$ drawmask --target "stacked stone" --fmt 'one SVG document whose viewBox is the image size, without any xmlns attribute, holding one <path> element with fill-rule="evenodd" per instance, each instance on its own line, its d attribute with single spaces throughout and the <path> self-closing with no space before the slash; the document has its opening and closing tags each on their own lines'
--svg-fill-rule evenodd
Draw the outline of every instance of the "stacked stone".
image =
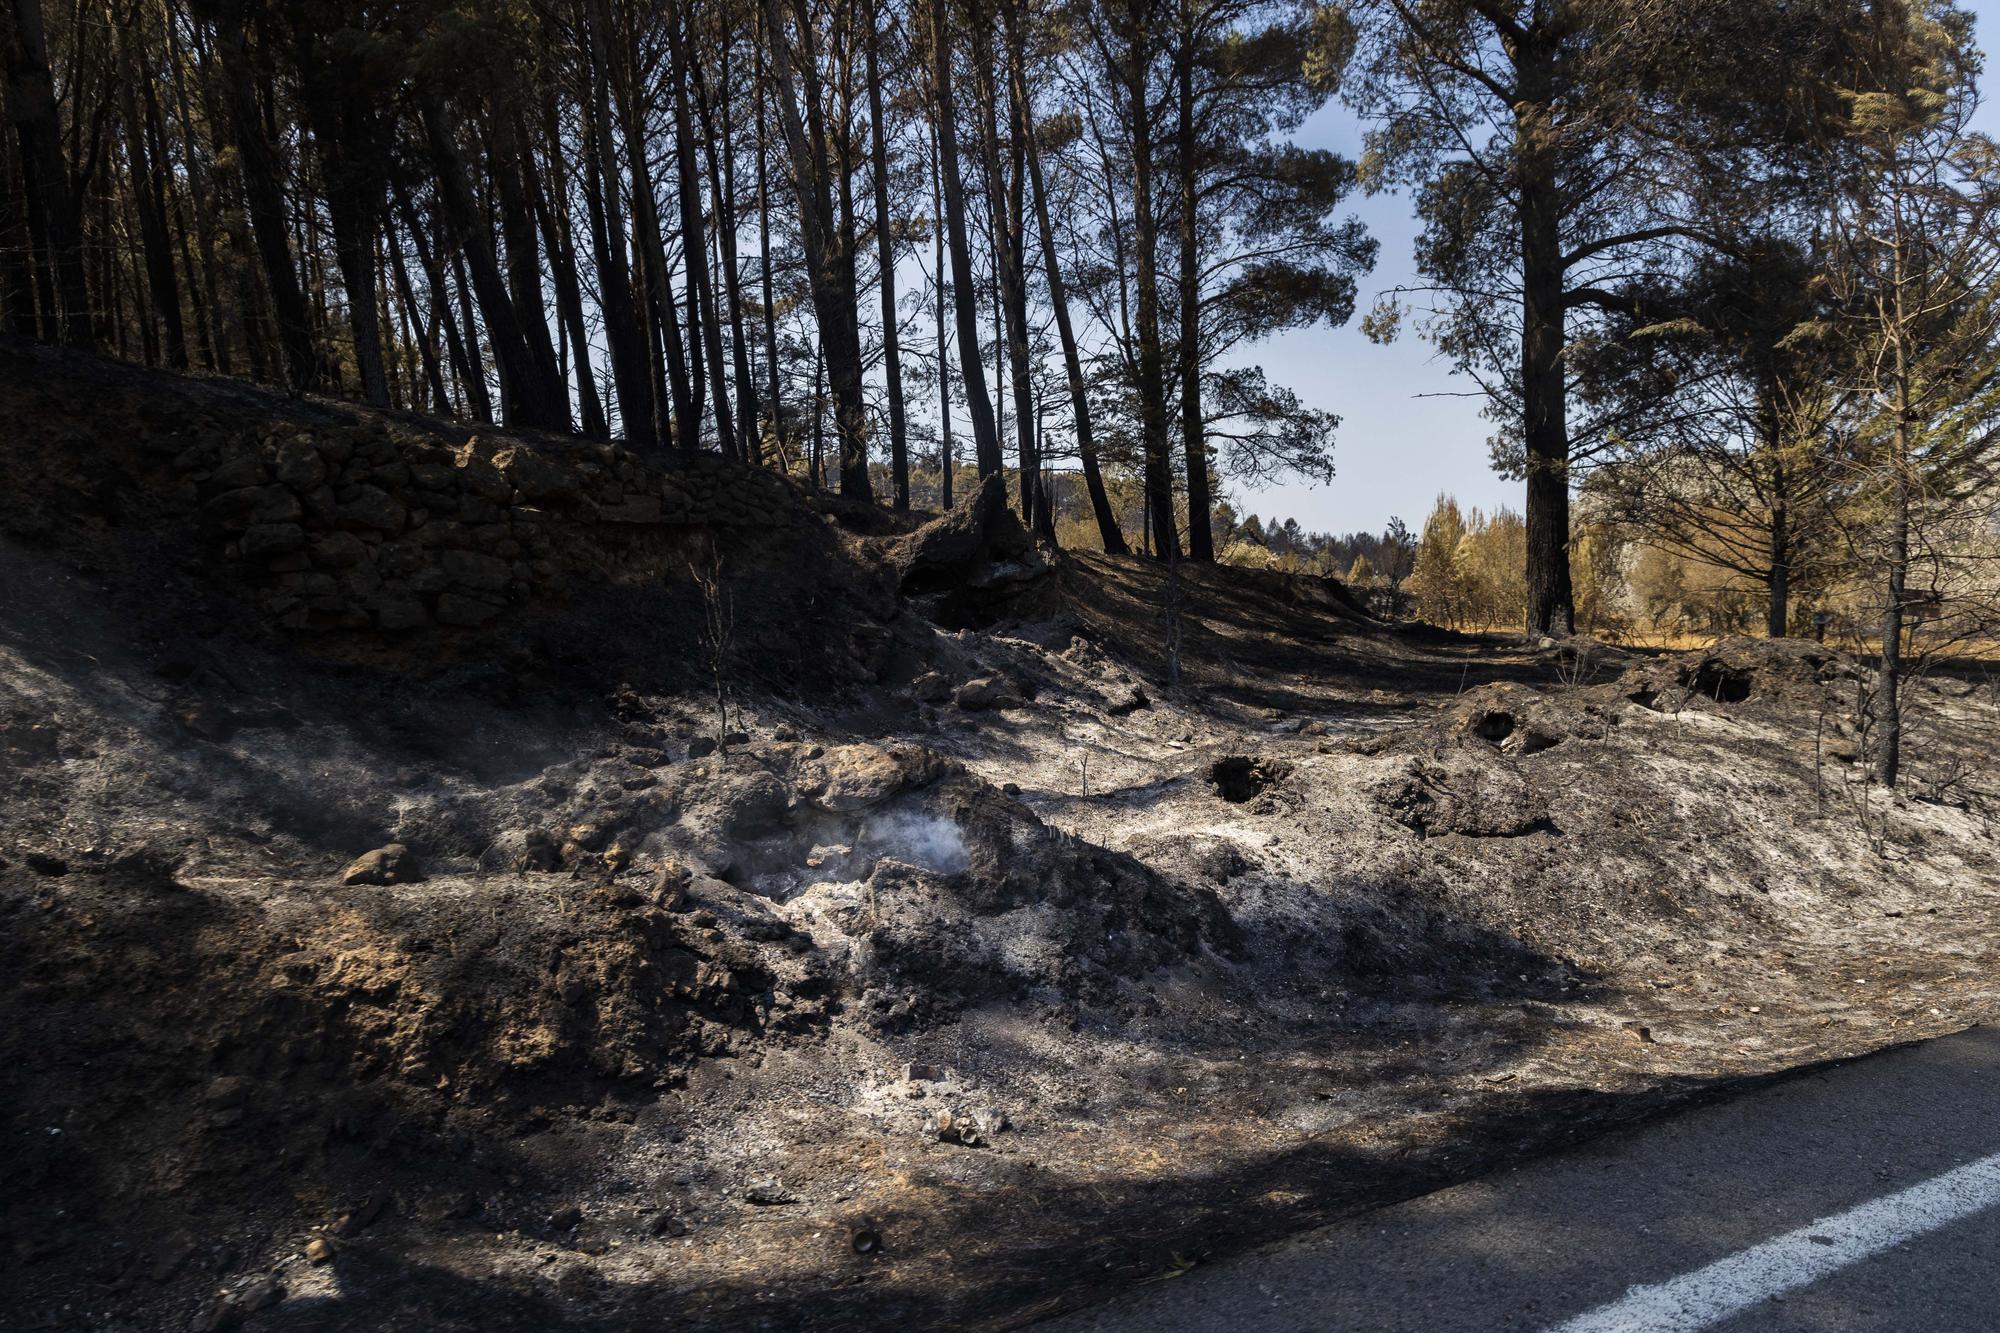
<svg viewBox="0 0 2000 1333">
<path fill-rule="evenodd" d="M 663 522 L 671 525 L 770 528 L 782 527 L 799 520 L 803 512 L 797 492 L 776 474 L 727 462 L 715 455 L 679 455 L 662 475 Z"/>
<path fill-rule="evenodd" d="M 353 629 L 409 631 L 433 624 L 469 628 L 487 623 L 555 578 L 564 534 L 609 523 L 661 527 L 783 527 L 798 520 L 802 506 L 789 484 L 772 474 L 701 455 L 676 456 L 665 468 L 651 467 L 616 445 L 531 446 L 509 442 L 493 452 L 476 439 L 459 446 L 369 423 L 282 427 L 256 435 L 211 431 L 174 461 L 189 500 L 260 593 L 267 612 L 284 628 L 303 631 Z"/>
</svg>

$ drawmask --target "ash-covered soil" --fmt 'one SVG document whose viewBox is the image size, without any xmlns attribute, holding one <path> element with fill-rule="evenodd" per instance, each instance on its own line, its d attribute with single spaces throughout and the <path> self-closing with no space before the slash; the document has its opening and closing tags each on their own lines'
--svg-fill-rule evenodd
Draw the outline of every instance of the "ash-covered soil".
<svg viewBox="0 0 2000 1333">
<path fill-rule="evenodd" d="M 712 534 L 734 620 L 720 723 L 696 589 L 664 559 L 476 630 L 301 639 L 241 613 L 216 552 L 128 496 L 122 450 L 329 408 L 87 365 L 93 392 L 58 419 L 15 389 L 3 453 L 16 487 L 0 511 L 0 1107 L 6 1141 L 0 1305 L 7 1327 L 329 1329 L 1010 1327 L 1274 1236 L 1765 1076 L 1967 1026 L 2000 1013 L 2000 893 L 1990 760 L 2000 699 L 1977 667 L 1912 686 L 1914 781 L 1894 798 L 1859 782 L 1858 666 L 1809 644 L 1730 641 L 1709 652 L 1656 656 L 1381 626 L 1329 581 L 1186 569 L 1178 687 L 1167 684 L 1166 573 L 1136 560 L 1039 556 L 986 502 L 924 527 L 800 501 L 807 535 Z"/>
</svg>

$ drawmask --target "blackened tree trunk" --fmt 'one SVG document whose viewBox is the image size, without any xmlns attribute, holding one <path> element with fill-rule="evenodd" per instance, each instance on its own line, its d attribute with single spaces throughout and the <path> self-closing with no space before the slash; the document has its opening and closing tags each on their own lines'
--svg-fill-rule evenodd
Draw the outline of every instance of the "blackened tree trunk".
<svg viewBox="0 0 2000 1333">
<path fill-rule="evenodd" d="M 935 290 L 934 318 L 936 331 L 940 414 L 938 458 L 941 507 L 947 511 L 952 507 L 955 460 L 955 444 L 951 426 L 950 355 L 950 337 L 945 308 L 946 297 L 945 254 L 941 173 L 937 131 L 934 123 L 930 160 L 934 253 L 933 270 Z"/>
<path fill-rule="evenodd" d="M 683 237 L 683 261 L 686 268 L 690 310 L 690 367 L 700 364 L 696 353 L 704 351 L 719 449 L 725 456 L 736 457 L 737 448 L 734 423 L 729 401 L 718 310 L 708 263 L 707 231 L 701 211 L 702 182 L 689 103 L 688 84 L 691 77 L 689 34 L 680 30 L 680 6 L 668 6 L 669 39 L 672 58 L 673 109 Z"/>
<path fill-rule="evenodd" d="M 1881 647 L 1873 709 L 1875 728 L 1875 777 L 1884 787 L 1896 787 L 1900 776 L 1902 717 L 1900 704 L 1904 629 L 1910 548 L 1910 509 L 1907 476 L 1899 471 L 1892 484 L 1892 513 L 1885 551 L 1887 574 L 1887 596 L 1883 614 Z"/>
<path fill-rule="evenodd" d="M 815 352 L 810 409 L 812 414 L 811 445 L 807 471 L 809 486 L 815 490 L 824 489 L 825 481 L 823 467 L 824 454 L 825 352 L 824 337 L 815 338 Z"/>
<path fill-rule="evenodd" d="M 1526 470 L 1527 634 L 1566 637 L 1573 632 L 1574 619 L 1569 550 L 1569 451 L 1566 378 L 1564 369 L 1566 273 L 1561 234 L 1559 190 L 1551 127 L 1554 54 L 1536 47 L 1516 57 L 1521 100 L 1515 106 L 1522 238 L 1523 315 L 1521 360 L 1523 445 Z"/>
<path fill-rule="evenodd" d="M 590 0 L 591 27 L 606 84 L 615 103 L 630 174 L 633 230 L 638 264 L 636 283 L 641 311 L 642 346 L 646 346 L 657 414 L 672 410 L 671 421 L 655 416 L 656 439 L 672 438 L 678 447 L 694 448 L 698 435 L 693 401 L 671 288 L 642 108 L 633 87 L 629 43 L 621 40 L 616 64 L 609 45 L 613 30 L 605 0 Z M 618 188 L 619 174 L 607 164 L 602 184 L 608 201 Z M 621 234 L 614 228 L 609 243 L 622 245 Z M 610 120 L 605 118 L 605 134 L 610 135 Z"/>
<path fill-rule="evenodd" d="M 595 380 L 573 244 L 567 217 L 559 216 L 553 206 L 538 192 L 535 208 L 544 246 L 549 253 L 559 315 L 573 357 L 573 370 L 583 434 L 592 439 L 608 438 L 609 428 Z"/>
<path fill-rule="evenodd" d="M 477 356 L 469 352 L 453 310 L 451 292 L 444 268 L 420 224 L 406 189 L 399 180 L 391 185 L 396 205 L 424 273 L 433 309 L 433 324 L 442 328 L 445 347 L 454 375 L 475 415 L 483 422 L 491 422 L 491 407 L 486 395 L 483 373 L 476 373 Z"/>
<path fill-rule="evenodd" d="M 902 382 L 894 262 L 894 230 L 890 202 L 887 136 L 879 64 L 880 28 L 876 0 L 868 0 L 866 11 L 865 61 L 872 134 L 871 146 L 876 239 L 883 327 L 883 351 L 890 436 L 893 507 L 900 512 L 909 510 L 908 441 Z"/>
<path fill-rule="evenodd" d="M 1188 558 L 1212 563 L 1214 555 L 1205 422 L 1201 394 L 1201 278 L 1199 248 L 1198 150 L 1194 97 L 1194 24 L 1192 0 L 1180 0 L 1181 22 L 1174 60 L 1177 83 L 1177 161 L 1180 191 L 1178 229 L 1180 410 L 1186 480 Z"/>
<path fill-rule="evenodd" d="M 173 78 L 174 102 L 186 166 L 189 209 L 193 219 L 200 278 L 190 282 L 190 293 L 198 311 L 205 316 L 197 323 L 206 326 L 209 343 L 209 368 L 230 375 L 234 370 L 230 336 L 231 328 L 247 318 L 248 311 L 226 311 L 220 295 L 220 283 L 216 241 L 214 175 L 196 145 L 195 120 L 187 90 L 186 61 L 180 43 L 179 29 L 175 8 L 170 0 L 164 5 L 167 54 Z"/>
<path fill-rule="evenodd" d="M 1767 523 L 1770 542 L 1770 565 L 1768 581 L 1767 633 L 1770 638 L 1786 637 L 1789 627 L 1791 569 L 1794 557 L 1791 518 L 1791 478 L 1782 451 L 1783 441 L 1775 391 L 1767 387 L 1759 423 L 1760 439 L 1759 446 L 1773 462 L 1770 480 L 1769 506 Z"/>
<path fill-rule="evenodd" d="M 1770 600 L 1764 609 L 1764 632 L 1775 638 L 1784 638 L 1792 626 L 1792 555 L 1786 546 L 1790 536 L 1785 510 L 1775 507 L 1770 516 L 1770 537 L 1773 541 L 1770 556 Z"/>
<path fill-rule="evenodd" d="M 158 321 L 167 366 L 184 371 L 189 364 L 178 282 L 175 269 L 161 157 L 154 129 L 158 116 L 150 82 L 141 77 L 131 27 L 120 31 L 128 77 L 123 80 L 123 115 L 128 164 L 146 271 L 152 318 Z M 143 86 L 152 115 L 142 115 L 139 92 Z"/>
<path fill-rule="evenodd" d="M 480 341 L 480 333 L 462 251 L 454 249 L 450 256 L 452 282 L 451 287 L 465 344 L 466 361 L 472 376 L 466 388 L 483 423 L 492 424 L 497 418 L 486 376 L 487 360 Z"/>
<path fill-rule="evenodd" d="M 595 380 L 577 265 L 577 254 L 569 209 L 567 183 L 561 167 L 560 142 L 555 123 L 555 110 L 552 99 L 543 109 L 553 189 L 545 188 L 532 170 L 527 174 L 534 191 L 531 200 L 549 260 L 557 298 L 558 311 L 572 351 L 575 381 L 583 434 L 592 439 L 609 438 L 608 423 Z"/>
<path fill-rule="evenodd" d="M 976 142 L 982 186 L 987 208 L 987 230 L 993 249 L 991 275 L 992 322 L 996 360 L 997 435 L 1004 440 L 1006 433 L 1006 391 L 1015 393 L 1018 460 L 1026 423 L 1019 396 L 1020 385 L 1009 380 L 1009 362 L 1019 364 L 1010 334 L 1009 297 L 1010 254 L 1006 180 L 1000 164 L 997 97 L 989 17 L 981 5 L 973 5 L 969 38 L 973 76 L 974 116 L 979 131 Z M 1028 515 L 1031 492 L 1023 476 L 1022 515 Z"/>
<path fill-rule="evenodd" d="M 688 381 L 690 418 L 688 427 L 677 431 L 677 444 L 686 450 L 700 447 L 701 423 L 707 389 L 705 384 L 704 303 L 702 292 L 706 264 L 699 190 L 694 188 L 693 151 L 687 120 L 684 84 L 686 62 L 682 53 L 678 6 L 668 6 L 665 18 L 670 50 L 670 63 L 665 75 L 671 87 L 670 101 L 674 135 L 674 163 L 685 281 L 686 318 L 684 362 Z"/>
<path fill-rule="evenodd" d="M 82 225 L 77 195 L 63 149 L 39 0 L 8 0 L 0 9 L 6 24 L 0 31 L 0 57 L 6 77 L 5 108 L 17 131 L 26 197 L 28 225 L 39 263 L 45 270 L 45 319 L 58 341 L 85 348 L 94 344 L 89 295 L 82 249 Z"/>
<path fill-rule="evenodd" d="M 1063 358 L 1081 465 L 1093 514 L 1105 552 L 1126 555 L 1130 550 L 1118 525 L 1106 492 L 1094 439 L 1088 393 L 1069 310 L 1052 226 L 1039 148 L 1032 119 L 1032 105 L 1026 97 L 1022 64 L 1016 61 L 1012 74 L 1021 103 L 1029 109 L 1021 128 L 1045 276 Z"/>
<path fill-rule="evenodd" d="M 278 158 L 267 135 L 259 105 L 246 37 L 240 24 L 224 24 L 217 27 L 224 76 L 229 89 L 233 127 L 251 228 L 273 309 L 289 385 L 295 392 L 318 388 L 323 374 L 313 342 L 310 313 L 290 244 Z"/>
<path fill-rule="evenodd" d="M 699 445 L 699 424 L 671 286 L 656 192 L 646 146 L 644 130 L 634 96 L 621 79 L 612 86 L 619 91 L 627 161 L 632 177 L 633 225 L 640 252 L 642 271 L 641 285 L 653 321 L 653 335 L 664 358 L 664 370 L 672 417 L 671 423 L 662 423 L 661 438 L 672 438 L 677 448 L 694 449 Z M 606 188 L 616 188 L 614 178 Z"/>
<path fill-rule="evenodd" d="M 1020 513 L 1025 524 L 1034 529 L 1044 508 L 1037 499 L 1042 480 L 1028 339 L 1025 258 L 1025 180 L 1023 123 L 1028 113 L 1011 77 L 1008 82 L 1009 126 L 1008 156 L 1004 172 L 996 144 L 991 154 L 996 204 L 994 215 L 999 284 L 1008 353 L 1008 370 L 1015 411 Z M 1004 13 L 1004 36 L 1009 70 L 1019 61 L 1020 33 L 1011 6 Z M 988 64 L 988 84 L 996 115 L 999 97 Z M 1053 545 L 1052 529 L 1037 534 Z"/>
<path fill-rule="evenodd" d="M 533 178 L 533 159 L 526 149 L 512 94 L 496 97 L 490 118 L 493 146 L 491 175 L 498 197 L 500 227 L 510 299 L 528 351 L 530 372 L 536 377 L 535 396 L 561 413 L 559 429 L 571 430 L 567 388 L 556 354 L 545 306 L 540 251 L 531 200 L 537 186 Z"/>
<path fill-rule="evenodd" d="M 1785 637 L 1789 630 L 1789 611 L 1791 562 L 1789 520 L 1788 510 L 1782 501 L 1771 510 L 1769 521 L 1772 544 L 1772 563 L 1770 572 L 1767 611 L 1767 635 L 1772 638 Z"/>
<path fill-rule="evenodd" d="M 1899 782 L 1903 731 L 1901 692 L 1903 673 L 1903 642 L 1908 591 L 1911 526 L 1911 367 L 1903 292 L 1899 283 L 1892 293 L 1897 326 L 1891 349 L 1892 390 L 1896 415 L 1890 441 L 1890 516 L 1884 551 L 1887 580 L 1880 655 L 1872 711 L 1875 728 L 1874 778 L 1883 786 L 1893 788 Z M 1905 272 L 1900 262 L 1895 269 L 1899 280 Z M 1898 237 L 1899 258 L 1903 241 Z"/>
<path fill-rule="evenodd" d="M 258 249 L 252 240 L 247 206 L 241 188 L 240 172 L 221 172 L 214 178 L 222 188 L 221 229 L 227 242 L 228 274 L 235 296 L 236 328 L 241 335 L 252 378 L 261 382 L 272 382 L 283 378 L 276 365 L 283 355 L 273 353 L 271 335 L 275 322 L 270 315 L 270 302 L 261 281 L 262 262 L 251 262 Z"/>
<path fill-rule="evenodd" d="M 1180 545 L 1173 509 L 1171 473 L 1167 442 L 1167 417 L 1158 287 L 1158 220 L 1155 212 L 1151 98 L 1149 91 L 1150 55 L 1148 39 L 1152 17 L 1150 0 L 1129 0 L 1127 66 L 1124 70 L 1133 160 L 1133 219 L 1138 355 L 1138 377 L 1145 490 L 1155 558 L 1178 559 Z"/>
<path fill-rule="evenodd" d="M 975 282 L 967 236 L 964 197 L 956 133 L 956 109 L 952 89 L 952 49 L 948 0 L 932 0 L 933 70 L 938 149 L 943 185 L 945 221 L 951 260 L 954 311 L 968 411 L 973 430 L 977 468 L 981 480 L 1002 471 L 1003 465 L 992 403 L 987 390 L 980 351 Z"/>
<path fill-rule="evenodd" d="M 872 501 L 872 478 L 866 464 L 866 446 L 874 431 L 867 415 L 863 384 L 866 363 L 861 335 L 858 259 L 859 251 L 853 175 L 859 158 L 854 143 L 853 57 L 855 52 L 853 7 L 842 5 L 834 7 L 834 24 L 827 41 L 830 69 L 836 82 L 833 96 L 815 99 L 808 108 L 808 125 L 826 143 L 835 189 L 837 227 L 833 247 L 845 321 L 843 332 L 853 364 L 852 391 L 854 426 L 842 435 L 842 494 Z M 803 48 L 809 63 L 817 66 L 812 31 L 805 32 Z M 795 9 L 803 19 L 809 12 L 809 0 L 796 0 Z M 832 127 L 824 127 L 822 107 L 834 114 Z M 850 450 L 858 444 L 858 459 Z"/>
<path fill-rule="evenodd" d="M 426 383 L 431 393 L 432 409 L 437 416 L 447 417 L 453 414 L 453 403 L 444 381 L 438 350 L 439 307 L 435 306 L 427 318 L 417 299 L 403 247 L 391 224 L 386 229 L 385 243 L 390 259 L 390 267 L 398 298 L 414 331 Z"/>
<path fill-rule="evenodd" d="M 376 143 L 377 121 L 363 91 L 360 72 L 324 48 L 310 28 L 301 23 L 295 38 L 302 87 L 332 228 L 336 258 L 346 292 L 356 366 L 365 401 L 383 407 L 389 402 L 377 308 L 376 240 L 383 208 L 383 166 Z"/>
<path fill-rule="evenodd" d="M 176 247 L 195 325 L 196 343 L 200 351 L 202 366 L 212 370 L 218 369 L 217 332 L 212 323 L 210 307 L 202 297 L 206 280 L 202 267 L 197 263 L 192 240 L 194 228 L 182 202 L 178 183 L 169 175 L 167 181 L 167 200 Z M 163 143 L 161 156 L 166 151 Z"/>
<path fill-rule="evenodd" d="M 765 44 L 760 40 L 757 49 L 756 89 L 756 183 L 758 204 L 763 331 L 765 346 L 770 426 L 776 461 L 781 470 L 789 466 L 786 456 L 776 324 L 775 295 L 772 264 L 766 106 L 770 95 L 764 60 Z M 759 26 L 765 21 L 766 8 L 759 6 Z"/>
<path fill-rule="evenodd" d="M 637 449 L 651 449 L 658 443 L 657 413 L 644 327 L 634 300 L 632 278 L 625 246 L 625 219 L 618 188 L 619 175 L 609 99 L 610 65 L 604 0 L 593 0 L 586 15 L 590 58 L 589 91 L 584 129 L 586 140 L 584 183 L 586 208 L 589 213 L 598 290 L 625 440 Z"/>
<path fill-rule="evenodd" d="M 14 166 L 13 154 L 0 142 L 0 308 L 6 331 L 17 336 L 32 338 L 37 333 L 36 303 L 33 272 L 29 257 L 32 252 L 26 221 L 25 192 Z"/>
<path fill-rule="evenodd" d="M 834 404 L 843 496 L 858 499 L 872 498 L 867 465 L 867 432 L 853 252 L 842 240 L 844 231 L 834 209 L 832 172 L 809 16 L 797 5 L 803 58 L 805 118 L 801 116 L 787 34 L 776 0 L 765 0 L 780 126 L 785 137 L 808 261 L 809 282 Z"/>
<path fill-rule="evenodd" d="M 542 375 L 524 333 L 487 231 L 472 194 L 463 157 L 447 123 L 440 94 L 427 88 L 419 97 L 420 116 L 433 160 L 443 215 L 471 272 L 471 281 L 500 374 L 503 393 L 510 398 L 508 420 L 532 428 L 567 431 L 570 425 L 567 404 L 559 385 Z"/>
<path fill-rule="evenodd" d="M 735 160 L 728 53 L 725 49 L 721 74 L 720 133 L 716 132 L 716 114 L 698 62 L 691 69 L 703 134 L 711 207 L 715 221 L 723 286 L 722 298 L 726 299 L 736 397 L 734 416 L 737 454 L 753 464 L 762 463 L 757 436 L 758 398 L 745 334 L 737 242 L 734 178 Z"/>
</svg>

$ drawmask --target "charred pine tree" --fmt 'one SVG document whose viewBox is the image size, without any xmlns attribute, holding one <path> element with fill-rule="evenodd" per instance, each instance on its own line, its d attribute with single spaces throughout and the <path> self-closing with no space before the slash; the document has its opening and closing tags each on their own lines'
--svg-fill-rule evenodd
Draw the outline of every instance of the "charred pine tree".
<svg viewBox="0 0 2000 1333">
<path fill-rule="evenodd" d="M 891 207 L 887 132 L 880 65 L 880 17 L 876 0 L 867 0 L 864 16 L 866 76 L 871 124 L 871 147 L 876 241 L 883 328 L 883 355 L 890 437 L 893 504 L 897 511 L 909 510 L 909 467 L 906 414 L 904 409 L 895 278 L 894 222 Z"/>
<path fill-rule="evenodd" d="M 54 340 L 86 348 L 94 344 L 89 293 L 83 257 L 81 216 L 68 162 L 64 152 L 39 0 L 9 0 L 0 7 L 0 58 L 6 74 L 5 113 L 15 126 L 26 202 L 25 211 L 36 263 L 42 270 L 44 324 Z"/>
<path fill-rule="evenodd" d="M 172 369 L 185 370 L 189 363 L 177 274 L 175 268 L 164 176 L 171 168 L 163 162 L 157 127 L 157 103 L 140 57 L 133 24 L 121 27 L 119 38 L 126 76 L 122 81 L 122 115 L 128 171 L 139 228 L 150 302 L 149 320 L 157 321 L 165 362 Z M 140 88 L 144 88 L 149 114 L 142 114 Z"/>
<path fill-rule="evenodd" d="M 346 292 L 356 367 L 365 401 L 386 406 L 388 397 L 378 319 L 375 250 L 384 207 L 385 147 L 367 83 L 352 60 L 330 48 L 307 22 L 295 25 L 296 63 L 334 237 L 336 259 Z"/>
<path fill-rule="evenodd" d="M 470 280 L 500 373 L 507 422 L 532 428 L 567 431 L 570 423 L 566 399 L 552 375 L 544 375 L 530 346 L 470 186 L 468 169 L 446 117 L 442 96 L 429 87 L 418 94 L 419 114 L 433 165 L 443 216 L 470 271 Z"/>
<path fill-rule="evenodd" d="M 1126 16 L 1122 74 L 1132 158 L 1133 218 L 1132 222 L 1136 299 L 1137 375 L 1145 492 L 1155 558 L 1177 559 L 1180 548 L 1175 516 L 1167 434 L 1168 429 L 1158 281 L 1158 217 L 1156 212 L 1153 131 L 1154 102 L 1151 93 L 1153 0 L 1129 0 Z"/>
<path fill-rule="evenodd" d="M 289 234 L 281 168 L 260 107 L 248 35 L 239 18 L 225 17 L 216 24 L 216 38 L 229 100 L 232 127 L 252 236 L 261 262 L 261 274 L 273 308 L 287 384 L 296 392 L 317 388 L 324 377 L 312 334 L 312 321 Z"/>
<path fill-rule="evenodd" d="M 1010 74 L 1023 112 L 1021 129 L 1048 294 L 1063 357 L 1081 469 L 1103 549 L 1111 554 L 1128 554 L 1129 548 L 1110 505 L 1095 442 L 1088 393 L 1057 250 L 1032 108 L 1026 92 L 1024 63 L 1016 57 Z"/>
<path fill-rule="evenodd" d="M 810 18 L 802 0 L 794 4 L 800 34 L 799 60 L 794 62 L 787 25 L 776 0 L 765 0 L 772 73 L 780 126 L 785 139 L 808 263 L 808 278 L 833 402 L 842 494 L 853 499 L 871 499 L 871 485 L 867 467 L 867 429 L 853 247 L 842 240 L 852 233 L 835 211 L 833 164 L 824 113 L 824 86 L 818 70 Z"/>
<path fill-rule="evenodd" d="M 660 441 L 659 417 L 644 324 L 635 301 L 633 276 L 628 262 L 625 239 L 625 215 L 619 191 L 620 171 L 612 129 L 610 51 L 604 0 L 589 0 L 583 24 L 587 33 L 587 85 L 583 131 L 585 142 L 583 187 L 591 231 L 599 298 L 624 437 L 634 448 L 651 449 Z"/>
<path fill-rule="evenodd" d="M 968 414 L 971 420 L 978 473 L 982 480 L 1004 469 L 993 406 L 986 387 L 978 330 L 977 291 L 968 241 L 961 167 L 957 141 L 957 113 L 953 90 L 954 53 L 948 0 L 932 0 L 933 82 L 937 143 L 943 189 L 945 222 L 951 261 L 953 304 Z"/>
</svg>

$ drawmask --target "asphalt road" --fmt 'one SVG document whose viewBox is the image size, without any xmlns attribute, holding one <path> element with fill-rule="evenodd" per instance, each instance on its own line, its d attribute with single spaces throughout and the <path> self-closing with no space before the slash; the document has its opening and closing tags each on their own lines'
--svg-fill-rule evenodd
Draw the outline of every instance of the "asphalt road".
<svg viewBox="0 0 2000 1333">
<path fill-rule="evenodd" d="M 1128 1299 L 1039 1326 L 1039 1333 L 1305 1332 L 1551 1330 L 1563 1333 L 1656 1333 L 1713 1329 L 1737 1333 L 1991 1333 L 2000 1330 L 2000 1028 L 1982 1028 L 1797 1078 L 1288 1241 L 1278 1246 L 1144 1288 Z"/>
</svg>

